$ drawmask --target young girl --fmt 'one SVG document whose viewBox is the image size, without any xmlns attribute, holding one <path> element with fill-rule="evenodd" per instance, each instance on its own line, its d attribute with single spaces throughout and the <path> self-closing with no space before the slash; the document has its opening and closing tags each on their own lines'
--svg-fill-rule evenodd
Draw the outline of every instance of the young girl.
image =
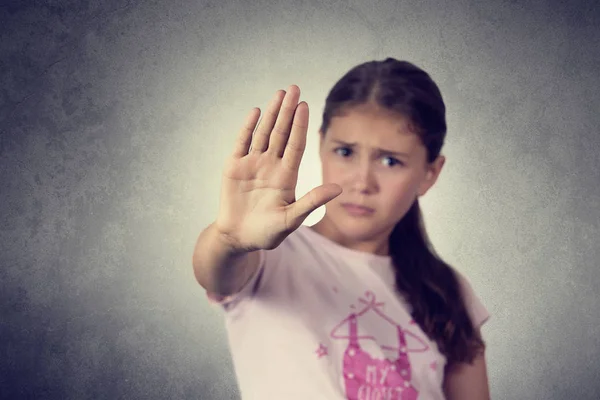
<svg viewBox="0 0 600 400">
<path fill-rule="evenodd" d="M 323 183 L 298 200 L 294 199 L 300 161 L 305 148 L 308 119 L 308 104 L 299 101 L 300 90 L 294 85 L 276 94 L 255 132 L 260 110 L 251 110 L 225 168 L 218 217 L 199 235 L 193 258 L 195 277 L 211 298 L 224 308 L 231 351 L 242 399 L 371 399 L 446 399 L 477 400 L 490 399 L 480 327 L 490 316 L 464 277 L 436 255 L 426 236 L 418 201 L 436 182 L 446 158 L 440 154 L 446 133 L 445 106 L 438 88 L 427 73 L 410 63 L 389 58 L 384 61 L 367 62 L 351 69 L 334 85 L 327 98 L 319 133 Z M 301 225 L 309 214 L 325 204 L 325 216 L 313 226 Z"/>
</svg>

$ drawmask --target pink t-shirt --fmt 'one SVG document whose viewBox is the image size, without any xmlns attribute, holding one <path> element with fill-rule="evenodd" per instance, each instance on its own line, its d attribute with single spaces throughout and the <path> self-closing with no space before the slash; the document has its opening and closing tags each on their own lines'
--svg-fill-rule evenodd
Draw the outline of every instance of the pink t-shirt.
<svg viewBox="0 0 600 400">
<path fill-rule="evenodd" d="M 210 299 L 224 308 L 230 349 L 241 395 L 243 400 L 266 399 L 388 400 L 443 399 L 442 384 L 446 360 L 410 316 L 410 307 L 394 289 L 394 275 L 390 258 L 345 248 L 303 225 L 285 239 L 275 250 L 260 250 L 260 269 L 238 294 L 222 299 L 209 295 Z M 467 279 L 457 272 L 471 318 L 476 326 L 481 326 L 489 317 L 489 313 L 473 291 Z"/>
</svg>

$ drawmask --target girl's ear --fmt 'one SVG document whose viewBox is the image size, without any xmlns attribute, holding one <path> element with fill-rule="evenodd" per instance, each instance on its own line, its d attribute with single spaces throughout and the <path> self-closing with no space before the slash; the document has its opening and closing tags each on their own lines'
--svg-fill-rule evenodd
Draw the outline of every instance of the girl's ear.
<svg viewBox="0 0 600 400">
<path fill-rule="evenodd" d="M 432 163 L 428 165 L 425 178 L 421 183 L 418 190 L 418 197 L 425 195 L 430 188 L 434 185 L 438 178 L 445 162 L 445 156 L 439 155 L 436 160 Z"/>
</svg>

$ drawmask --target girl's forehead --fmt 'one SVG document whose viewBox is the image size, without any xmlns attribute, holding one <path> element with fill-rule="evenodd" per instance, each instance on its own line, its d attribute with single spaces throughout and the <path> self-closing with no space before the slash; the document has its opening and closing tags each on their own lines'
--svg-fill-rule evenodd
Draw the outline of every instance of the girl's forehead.
<svg viewBox="0 0 600 400">
<path fill-rule="evenodd" d="M 384 144 L 391 146 L 413 146 L 420 143 L 420 139 L 414 131 L 410 120 L 403 115 L 370 111 L 361 112 L 357 111 L 353 111 L 340 116 L 333 117 L 326 135 L 326 139 L 333 141 L 343 141 L 367 145 L 371 143 Z"/>
<path fill-rule="evenodd" d="M 340 115 L 334 116 L 331 120 L 330 126 L 333 128 L 339 127 L 344 132 L 358 133 L 367 129 L 371 131 L 383 132 L 394 131 L 401 133 L 414 134 L 414 128 L 410 119 L 406 116 L 397 112 L 393 112 L 388 110 L 377 109 L 372 107 L 361 107 L 352 109 Z"/>
</svg>

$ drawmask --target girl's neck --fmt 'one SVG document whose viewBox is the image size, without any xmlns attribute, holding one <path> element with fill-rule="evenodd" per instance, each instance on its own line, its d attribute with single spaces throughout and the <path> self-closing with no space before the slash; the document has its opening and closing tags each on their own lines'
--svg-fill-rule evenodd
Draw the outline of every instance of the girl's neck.
<svg viewBox="0 0 600 400">
<path fill-rule="evenodd" d="M 385 257 L 389 256 L 389 235 L 386 235 L 372 239 L 365 240 L 355 239 L 344 234 L 335 224 L 335 223 L 325 216 L 324 218 L 314 225 L 309 226 L 310 229 L 324 237 L 342 246 L 353 250 L 372 254 Z"/>
</svg>

